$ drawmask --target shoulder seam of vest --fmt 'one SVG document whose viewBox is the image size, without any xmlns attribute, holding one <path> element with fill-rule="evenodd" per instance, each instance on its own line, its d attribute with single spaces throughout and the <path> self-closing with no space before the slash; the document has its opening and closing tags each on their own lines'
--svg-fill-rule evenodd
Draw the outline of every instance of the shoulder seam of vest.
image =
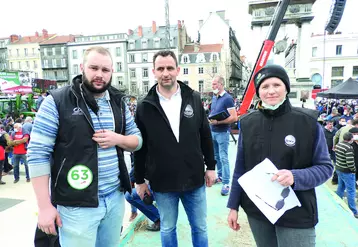
<svg viewBox="0 0 358 247">
<path fill-rule="evenodd" d="M 314 110 L 303 108 L 292 107 L 292 110 L 298 112 L 305 114 L 305 115 L 310 117 L 315 120 L 317 120 L 318 116 L 318 112 Z M 315 118 L 314 115 L 317 115 Z"/>
</svg>

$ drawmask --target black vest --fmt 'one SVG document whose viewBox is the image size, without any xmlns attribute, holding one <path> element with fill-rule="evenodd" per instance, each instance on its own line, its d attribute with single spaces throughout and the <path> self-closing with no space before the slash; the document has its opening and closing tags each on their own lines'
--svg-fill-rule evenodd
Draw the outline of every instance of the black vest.
<svg viewBox="0 0 358 247">
<path fill-rule="evenodd" d="M 98 207 L 98 162 L 97 143 L 92 140 L 94 132 L 92 120 L 90 114 L 84 101 L 80 94 L 76 92 L 73 86 L 68 86 L 50 92 L 53 97 L 59 114 L 59 127 L 53 154 L 53 160 L 54 164 L 51 167 L 51 180 L 52 200 L 54 204 L 66 206 L 89 207 Z M 92 183 L 86 188 L 82 190 L 77 190 L 71 187 L 67 181 L 67 176 L 71 168 L 80 164 L 86 165 L 92 171 L 93 177 Z M 121 134 L 125 134 L 125 105 L 122 101 L 123 94 L 113 88 L 109 88 L 110 98 L 110 102 L 114 116 L 115 122 L 115 132 Z M 117 146 L 118 161 L 120 175 L 119 175 L 121 190 L 131 192 L 131 189 L 128 172 L 124 161 L 123 150 Z"/>
<path fill-rule="evenodd" d="M 312 161 L 313 151 L 317 127 L 317 121 L 318 113 L 312 110 L 292 107 L 287 99 L 277 110 L 273 111 L 263 109 L 250 113 L 241 120 L 241 128 L 243 140 L 245 167 L 245 171 L 249 171 L 266 158 L 270 159 L 274 163 L 278 169 L 285 169 L 289 170 L 296 169 L 303 169 L 312 166 Z M 285 212 L 281 218 L 276 223 L 276 225 L 294 228 L 310 228 L 315 226 L 318 221 L 316 197 L 314 188 L 306 191 L 295 191 L 296 194 L 302 206 L 294 208 Z M 248 197 L 244 192 L 241 199 L 241 206 L 249 216 L 263 220 L 268 221 L 267 219 Z"/>
</svg>

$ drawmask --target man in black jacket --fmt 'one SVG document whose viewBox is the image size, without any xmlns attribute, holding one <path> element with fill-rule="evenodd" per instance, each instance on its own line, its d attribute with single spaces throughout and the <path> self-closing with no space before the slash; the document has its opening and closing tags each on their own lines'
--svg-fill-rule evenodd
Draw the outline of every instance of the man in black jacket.
<svg viewBox="0 0 358 247">
<path fill-rule="evenodd" d="M 203 247 L 208 246 L 206 219 L 206 205 L 205 184 L 210 187 L 213 183 L 215 178 L 215 163 L 210 129 L 199 94 L 183 83 L 176 80 L 180 70 L 175 54 L 170 51 L 160 51 L 153 56 L 154 67 L 153 71 L 158 83 L 152 87 L 143 101 L 138 104 L 136 117 L 136 121 L 143 137 L 143 144 L 142 149 L 136 152 L 134 162 L 137 192 L 143 200 L 145 193 L 151 194 L 144 179 L 147 173 L 159 210 L 161 222 L 161 233 L 162 247 L 174 247 L 178 246 L 176 231 L 176 225 L 178 214 L 178 203 L 180 198 L 186 211 L 192 230 L 192 239 L 193 245 Z M 146 163 L 147 156 L 151 157 Z"/>
</svg>

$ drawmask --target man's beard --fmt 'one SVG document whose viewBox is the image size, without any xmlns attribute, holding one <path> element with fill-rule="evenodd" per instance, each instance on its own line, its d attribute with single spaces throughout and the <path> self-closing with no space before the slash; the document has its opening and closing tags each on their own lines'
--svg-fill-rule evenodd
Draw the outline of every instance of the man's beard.
<svg viewBox="0 0 358 247">
<path fill-rule="evenodd" d="M 82 76 L 82 81 L 84 85 L 89 91 L 95 94 L 99 94 L 103 93 L 111 86 L 112 76 L 111 77 L 108 83 L 105 83 L 102 88 L 98 89 L 93 86 L 93 81 L 90 82 L 84 72 Z"/>
</svg>

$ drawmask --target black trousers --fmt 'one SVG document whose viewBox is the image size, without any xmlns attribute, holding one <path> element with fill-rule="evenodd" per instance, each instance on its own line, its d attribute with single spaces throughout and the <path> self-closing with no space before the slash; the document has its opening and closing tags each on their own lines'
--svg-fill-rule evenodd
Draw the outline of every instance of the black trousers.
<svg viewBox="0 0 358 247">
<path fill-rule="evenodd" d="M 60 247 L 59 238 L 59 236 L 48 235 L 41 230 L 37 227 L 36 228 L 34 241 L 35 247 Z M 58 228 L 56 225 L 56 230 L 58 233 Z"/>
</svg>

